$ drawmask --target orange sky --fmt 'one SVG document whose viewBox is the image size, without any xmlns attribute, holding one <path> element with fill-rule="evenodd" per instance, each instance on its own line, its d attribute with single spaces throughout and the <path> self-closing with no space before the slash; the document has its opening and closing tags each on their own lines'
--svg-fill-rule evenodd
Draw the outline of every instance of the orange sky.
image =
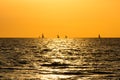
<svg viewBox="0 0 120 80">
<path fill-rule="evenodd" d="M 39 34 L 43 33 L 48 37 L 54 37 L 58 34 L 62 35 L 60 36 L 67 35 L 71 37 L 96 37 L 99 33 L 104 37 L 120 37 L 120 0 L 0 0 L 0 37 L 38 37 Z"/>
</svg>

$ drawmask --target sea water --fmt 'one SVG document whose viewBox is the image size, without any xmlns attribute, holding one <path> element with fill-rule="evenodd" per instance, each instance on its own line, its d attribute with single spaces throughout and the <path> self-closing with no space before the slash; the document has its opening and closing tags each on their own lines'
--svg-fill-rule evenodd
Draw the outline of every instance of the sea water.
<svg viewBox="0 0 120 80">
<path fill-rule="evenodd" d="M 0 41 L 0 80 L 120 80 L 120 40 L 119 38 L 113 39 L 106 38 L 106 39 L 103 38 L 99 39 L 95 38 L 87 39 L 88 38 L 80 39 L 47 39 L 23 38 L 19 39 L 1 38 Z"/>
</svg>

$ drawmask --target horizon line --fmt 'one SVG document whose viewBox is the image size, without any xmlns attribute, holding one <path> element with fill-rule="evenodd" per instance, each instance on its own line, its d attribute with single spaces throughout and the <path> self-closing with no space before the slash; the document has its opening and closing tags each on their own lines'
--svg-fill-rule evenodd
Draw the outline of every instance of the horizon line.
<svg viewBox="0 0 120 80">
<path fill-rule="evenodd" d="M 38 37 L 0 37 L 1 38 L 40 38 Z M 67 37 L 70 38 L 99 38 L 97 37 Z M 120 38 L 120 37 L 100 37 L 103 38 Z M 58 38 L 56 37 L 45 37 L 46 39 L 49 38 L 47 39 L 52 38 Z M 66 38 L 64 37 L 59 37 L 62 38 Z"/>
</svg>

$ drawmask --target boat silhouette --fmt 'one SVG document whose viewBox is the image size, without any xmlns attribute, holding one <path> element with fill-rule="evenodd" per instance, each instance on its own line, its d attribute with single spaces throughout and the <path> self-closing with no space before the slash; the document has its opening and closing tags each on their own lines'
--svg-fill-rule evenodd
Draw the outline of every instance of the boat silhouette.
<svg viewBox="0 0 120 80">
<path fill-rule="evenodd" d="M 60 38 L 59 34 L 58 36 L 57 34 L 57 38 Z"/>
<path fill-rule="evenodd" d="M 99 40 L 101 37 L 100 33 L 98 36 Z"/>
<path fill-rule="evenodd" d="M 39 38 L 45 38 L 44 34 L 43 33 L 40 37 L 39 35 Z"/>
<path fill-rule="evenodd" d="M 65 36 L 65 38 L 68 38 L 68 36 Z"/>
<path fill-rule="evenodd" d="M 41 37 L 44 38 L 44 34 L 43 33 Z"/>
</svg>

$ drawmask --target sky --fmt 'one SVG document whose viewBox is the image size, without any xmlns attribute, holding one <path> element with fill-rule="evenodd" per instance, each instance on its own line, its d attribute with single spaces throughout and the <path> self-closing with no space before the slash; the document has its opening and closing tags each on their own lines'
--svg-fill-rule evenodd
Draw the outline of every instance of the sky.
<svg viewBox="0 0 120 80">
<path fill-rule="evenodd" d="M 70 37 L 97 37 L 99 33 L 100 35 L 104 37 L 120 37 L 120 0 L 0 0 L 0 37 L 37 37 L 43 33 L 47 37 L 56 37 L 57 33 L 58 34 L 63 37 L 64 35 L 68 35 Z"/>
</svg>

